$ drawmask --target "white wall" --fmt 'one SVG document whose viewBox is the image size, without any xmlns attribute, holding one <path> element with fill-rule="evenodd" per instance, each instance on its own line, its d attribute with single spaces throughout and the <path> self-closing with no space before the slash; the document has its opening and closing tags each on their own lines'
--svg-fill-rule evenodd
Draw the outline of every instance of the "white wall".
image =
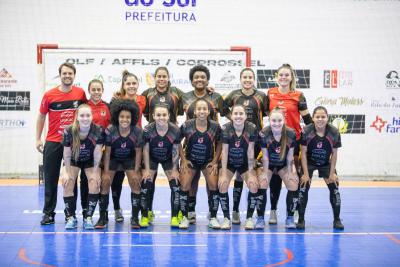
<svg viewBox="0 0 400 267">
<path fill-rule="evenodd" d="M 236 45 L 252 46 L 253 58 L 260 63 L 259 69 L 274 69 L 283 63 L 288 62 L 298 69 L 309 69 L 311 73 L 311 89 L 303 89 L 311 111 L 316 105 L 316 99 L 322 96 L 332 100 L 342 97 L 356 98 L 363 101 L 361 105 L 342 106 L 339 101 L 334 105 L 326 105 L 332 114 L 365 114 L 365 134 L 342 134 L 343 147 L 339 155 L 338 170 L 345 175 L 400 175 L 399 138 L 400 133 L 387 133 L 385 129 L 380 133 L 370 126 L 377 115 L 389 123 L 395 118 L 400 119 L 400 89 L 386 89 L 386 75 L 393 70 L 400 72 L 400 1 L 357 0 L 329 1 L 319 0 L 297 1 L 267 1 L 263 0 L 245 1 L 227 1 L 197 0 L 195 7 L 180 8 L 177 4 L 172 9 L 162 6 L 162 0 L 157 0 L 149 7 L 128 7 L 123 0 L 109 1 L 104 0 L 92 1 L 45 1 L 1 0 L 0 5 L 0 71 L 5 68 L 15 81 L 8 87 L 0 87 L 0 91 L 31 91 L 31 111 L 0 111 L 0 173 L 10 173 L 27 174 L 36 172 L 38 155 L 34 148 L 35 120 L 43 89 L 38 86 L 36 59 L 36 43 L 119 46 L 123 45 L 142 46 L 199 46 L 218 47 Z M 189 22 L 125 21 L 125 12 L 155 12 L 185 12 L 194 14 L 196 21 Z M 353 84 L 347 88 L 323 88 L 323 70 L 347 71 L 351 73 Z M 4 121 L 11 119 L 25 120 L 25 124 L 20 128 L 13 128 Z M 372 100 L 389 106 L 375 108 L 371 107 Z"/>
</svg>

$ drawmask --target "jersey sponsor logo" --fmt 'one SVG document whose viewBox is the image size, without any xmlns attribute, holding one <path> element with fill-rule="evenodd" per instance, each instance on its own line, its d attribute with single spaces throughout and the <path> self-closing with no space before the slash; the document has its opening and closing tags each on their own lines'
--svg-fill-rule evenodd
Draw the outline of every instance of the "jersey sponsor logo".
<svg viewBox="0 0 400 267">
<path fill-rule="evenodd" d="M 317 148 L 320 148 L 318 149 L 322 148 L 323 144 L 321 141 L 317 143 Z"/>
<path fill-rule="evenodd" d="M 241 143 L 239 140 L 237 141 L 235 141 L 235 147 L 239 148 Z"/>
<path fill-rule="evenodd" d="M 79 106 L 79 102 L 77 101 L 73 101 L 73 107 L 76 108 Z"/>
<path fill-rule="evenodd" d="M 121 148 L 125 149 L 127 145 L 126 142 L 122 142 L 124 143 L 121 143 Z"/>
<path fill-rule="evenodd" d="M 391 70 L 386 76 L 386 89 L 400 89 L 400 78 L 398 72 L 395 70 Z"/>
<path fill-rule="evenodd" d="M 204 137 L 199 137 L 198 139 L 198 143 L 201 144 L 204 142 Z"/>
<path fill-rule="evenodd" d="M 164 142 L 163 141 L 159 141 L 161 142 L 158 142 L 158 147 L 162 148 L 164 146 Z"/>
</svg>

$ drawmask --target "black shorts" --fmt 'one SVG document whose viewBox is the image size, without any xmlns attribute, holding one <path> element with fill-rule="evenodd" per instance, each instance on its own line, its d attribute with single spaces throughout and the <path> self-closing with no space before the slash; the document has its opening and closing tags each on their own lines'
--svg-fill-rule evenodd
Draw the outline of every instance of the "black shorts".
<svg viewBox="0 0 400 267">
<path fill-rule="evenodd" d="M 282 169 L 286 167 L 286 165 L 280 166 L 269 165 L 268 168 L 270 170 L 273 172 L 275 171 L 278 172 Z"/>
<path fill-rule="evenodd" d="M 81 169 L 85 169 L 94 167 L 94 159 L 92 159 L 94 158 L 90 159 L 86 161 L 77 161 L 71 160 L 71 166 L 77 167 Z"/>
<path fill-rule="evenodd" d="M 135 161 L 132 159 L 110 159 L 109 168 L 109 170 L 113 171 L 117 171 L 134 170 L 135 168 Z"/>
<path fill-rule="evenodd" d="M 164 171 L 168 171 L 173 169 L 173 167 L 172 158 L 168 160 L 163 162 L 158 162 L 153 159 L 150 156 L 150 170 L 157 171 L 158 169 L 158 165 L 159 163 L 161 164 Z"/>
<path fill-rule="evenodd" d="M 312 178 L 313 174 L 314 171 L 317 170 L 320 178 L 329 178 L 330 170 L 330 165 L 328 164 L 329 165 L 322 166 L 308 165 L 308 169 L 309 177 Z"/>
<path fill-rule="evenodd" d="M 248 165 L 243 165 L 239 167 L 235 167 L 229 164 L 227 165 L 227 169 L 233 173 L 234 175 L 236 171 L 237 172 L 241 175 L 249 170 Z"/>
</svg>

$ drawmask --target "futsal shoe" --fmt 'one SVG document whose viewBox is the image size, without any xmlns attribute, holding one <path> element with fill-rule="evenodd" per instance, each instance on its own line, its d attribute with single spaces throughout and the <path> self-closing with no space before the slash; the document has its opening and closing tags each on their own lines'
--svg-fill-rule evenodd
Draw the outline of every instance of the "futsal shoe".
<svg viewBox="0 0 400 267">
<path fill-rule="evenodd" d="M 304 230 L 305 228 L 305 221 L 304 219 L 300 219 L 299 217 L 297 224 L 296 223 L 296 228 L 300 230 Z"/>
<path fill-rule="evenodd" d="M 94 228 L 92 217 L 86 217 L 84 220 L 84 224 L 83 226 L 85 230 L 93 230 Z"/>
<path fill-rule="evenodd" d="M 229 218 L 225 217 L 223 222 L 221 226 L 221 229 L 224 230 L 230 230 L 231 228 L 231 220 Z"/>
<path fill-rule="evenodd" d="M 146 217 L 142 216 L 140 222 L 140 227 L 145 228 L 147 228 L 149 225 L 149 221 L 148 217 Z"/>
<path fill-rule="evenodd" d="M 44 214 L 40 223 L 42 225 L 48 225 L 53 224 L 55 223 L 54 218 L 55 217 L 47 214 Z"/>
<path fill-rule="evenodd" d="M 170 223 L 171 227 L 177 228 L 178 227 L 179 227 L 180 220 L 179 222 L 178 216 L 175 216 L 171 218 L 171 222 Z"/>
<path fill-rule="evenodd" d="M 100 212 L 100 216 L 98 221 L 97 222 L 94 227 L 96 228 L 94 229 L 103 229 L 107 227 L 108 223 L 108 212 Z"/>
<path fill-rule="evenodd" d="M 261 230 L 265 228 L 265 221 L 263 216 L 258 216 L 256 220 L 255 229 Z"/>
<path fill-rule="evenodd" d="M 140 229 L 140 225 L 138 221 L 138 218 L 135 218 L 131 217 L 130 224 L 131 224 L 131 228 L 134 229 Z"/>
<path fill-rule="evenodd" d="M 277 211 L 275 210 L 271 210 L 270 213 L 269 224 L 277 224 Z"/>
<path fill-rule="evenodd" d="M 245 222 L 245 230 L 254 230 L 254 223 L 252 218 L 247 218 Z"/>
<path fill-rule="evenodd" d="M 117 209 L 119 210 L 115 210 L 115 221 L 119 223 L 119 222 L 123 222 L 124 220 L 123 213 L 122 209 Z"/>
<path fill-rule="evenodd" d="M 149 223 L 152 224 L 154 220 L 155 215 L 154 217 L 154 212 L 150 210 L 148 211 L 148 215 Z"/>
<path fill-rule="evenodd" d="M 239 225 L 240 225 L 241 221 L 240 220 L 240 212 L 236 211 L 232 211 L 232 224 Z"/>
<path fill-rule="evenodd" d="M 187 217 L 185 216 L 184 215 L 181 221 L 180 220 L 179 228 L 182 229 L 188 229 L 190 223 Z"/>
<path fill-rule="evenodd" d="M 212 229 L 220 229 L 221 227 L 219 222 L 217 218 L 215 216 L 214 218 L 210 218 L 209 222 L 208 227 Z"/>
<path fill-rule="evenodd" d="M 178 217 L 177 215 L 179 222 L 183 219 L 183 215 L 182 211 L 179 211 L 178 213 Z"/>
<path fill-rule="evenodd" d="M 344 230 L 344 226 L 341 221 L 340 219 L 335 219 L 333 223 L 333 228 L 337 230 Z"/>
<path fill-rule="evenodd" d="M 287 216 L 286 221 L 285 227 L 288 229 L 296 229 L 296 224 L 294 222 L 294 216 Z"/>
<path fill-rule="evenodd" d="M 188 212 L 188 219 L 191 225 L 192 224 L 196 224 L 196 212 Z"/>
<path fill-rule="evenodd" d="M 72 216 L 71 216 L 67 218 L 67 221 L 65 225 L 65 229 L 67 230 L 71 230 L 77 228 L 77 220 Z"/>
</svg>

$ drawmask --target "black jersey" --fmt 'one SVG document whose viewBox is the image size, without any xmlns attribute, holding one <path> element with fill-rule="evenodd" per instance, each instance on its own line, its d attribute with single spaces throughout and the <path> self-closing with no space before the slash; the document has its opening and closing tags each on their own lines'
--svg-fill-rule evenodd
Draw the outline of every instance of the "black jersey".
<svg viewBox="0 0 400 267">
<path fill-rule="evenodd" d="M 244 127 L 242 134 L 239 136 L 237 136 L 232 122 L 229 122 L 222 127 L 222 144 L 229 144 L 228 153 L 228 165 L 229 165 L 235 168 L 240 168 L 243 166 L 248 164 L 247 152 L 250 142 L 257 142 L 257 128 L 253 123 L 246 121 Z"/>
<path fill-rule="evenodd" d="M 337 128 L 332 125 L 328 124 L 326 128 L 325 134 L 322 138 L 316 134 L 315 125 L 313 123 L 304 127 L 301 137 L 301 145 L 307 146 L 307 160 L 309 164 L 317 166 L 324 166 L 329 164 L 331 155 L 334 148 L 338 148 L 341 147 L 341 139 L 340 134 Z"/>
<path fill-rule="evenodd" d="M 214 154 L 216 143 L 220 141 L 221 131 L 219 124 L 212 120 L 208 121 L 207 131 L 203 132 L 198 131 L 196 127 L 196 119 L 192 119 L 185 122 L 181 127 L 181 131 L 182 135 L 185 139 L 186 143 L 185 155 L 188 160 L 193 164 L 198 166 L 202 166 L 212 161 Z"/>
<path fill-rule="evenodd" d="M 149 88 L 141 94 L 146 97 L 146 105 L 144 115 L 149 122 L 154 122 L 153 116 L 154 110 L 156 105 L 161 104 L 167 105 L 169 110 L 170 116 L 170 121 L 176 124 L 178 115 L 183 115 L 182 97 L 183 93 L 181 90 L 175 87 L 169 87 L 166 91 L 161 93 L 155 88 Z"/>
<path fill-rule="evenodd" d="M 247 117 L 247 121 L 251 122 L 256 125 L 258 131 L 260 131 L 262 128 L 263 117 L 267 115 L 268 109 L 267 102 L 267 98 L 266 94 L 258 90 L 254 89 L 254 93 L 251 95 L 244 95 L 241 89 L 238 89 L 233 91 L 225 98 L 224 102 L 227 107 L 232 108 L 235 104 L 239 104 L 244 105 Z"/>
<path fill-rule="evenodd" d="M 92 122 L 87 136 L 84 140 L 80 140 L 80 149 L 79 153 L 78 162 L 82 162 L 87 161 L 93 159 L 93 153 L 96 145 L 100 145 L 104 143 L 103 135 L 103 131 L 101 127 L 96 125 Z M 72 129 L 72 125 L 70 125 L 64 129 L 63 138 L 61 144 L 65 147 L 71 147 L 73 144 Z"/>
<path fill-rule="evenodd" d="M 221 116 L 225 116 L 229 111 L 224 105 L 223 99 L 221 95 L 220 94 L 215 92 L 211 94 L 206 93 L 206 95 L 202 97 L 198 97 L 195 95 L 195 91 L 194 90 L 183 94 L 182 102 L 183 104 L 183 108 L 186 114 L 187 118 L 188 119 L 192 119 L 196 116 L 194 116 L 194 112 L 195 108 L 194 103 L 197 99 L 203 99 L 207 101 L 210 112 L 210 113 L 209 117 L 213 120 L 217 122 L 218 118 L 217 114 L 220 113 Z"/>
<path fill-rule="evenodd" d="M 130 132 L 128 136 L 124 137 L 120 135 L 118 126 L 110 125 L 105 131 L 105 145 L 111 147 L 111 159 L 123 160 L 135 157 L 135 148 L 139 148 L 143 147 L 143 130 L 137 126 L 130 126 Z"/>
<path fill-rule="evenodd" d="M 274 137 L 270 126 L 263 129 L 259 134 L 261 148 L 266 148 L 268 152 L 269 165 L 279 167 L 286 165 L 286 160 L 289 149 L 294 147 L 296 144 L 296 135 L 293 129 L 287 128 L 286 135 L 287 140 L 286 147 L 286 152 L 282 160 L 280 159 L 281 146 L 283 135 L 280 141 L 276 141 Z"/>
<path fill-rule="evenodd" d="M 172 149 L 174 144 L 180 144 L 181 140 L 181 135 L 179 127 L 169 121 L 168 126 L 168 131 L 164 136 L 160 136 L 157 131 L 155 122 L 154 122 L 147 125 L 144 129 L 144 142 L 149 144 L 149 152 L 151 160 L 159 163 L 164 162 L 172 158 Z"/>
</svg>

